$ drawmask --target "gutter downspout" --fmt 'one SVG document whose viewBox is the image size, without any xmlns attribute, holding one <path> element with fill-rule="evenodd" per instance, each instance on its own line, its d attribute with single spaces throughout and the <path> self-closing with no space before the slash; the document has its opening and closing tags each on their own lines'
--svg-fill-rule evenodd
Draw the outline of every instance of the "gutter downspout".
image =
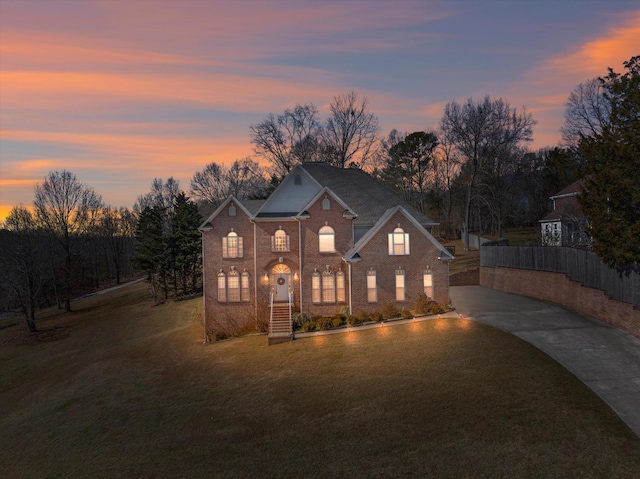
<svg viewBox="0 0 640 479">
<path fill-rule="evenodd" d="M 301 226 L 301 222 L 300 218 L 295 218 L 298 223 L 298 237 L 299 249 L 298 253 L 299 257 L 298 256 L 299 262 L 299 298 L 300 312 L 304 311 L 303 310 L 302 287 L 302 276 L 303 266 L 302 249 Z"/>
<path fill-rule="evenodd" d="M 256 224 L 254 220 L 250 219 L 250 221 L 253 225 L 253 255 L 254 271 L 253 275 L 254 285 L 254 305 L 255 317 L 256 329 L 257 331 L 259 326 L 258 313 L 258 294 L 257 285 L 258 281 L 257 264 L 257 256 L 256 233 Z"/>
<path fill-rule="evenodd" d="M 353 316 L 352 303 L 352 266 L 350 262 L 347 262 L 348 266 L 349 282 L 349 314 Z"/>
<path fill-rule="evenodd" d="M 203 290 L 203 343 L 207 344 L 206 324 L 207 326 L 206 315 L 206 285 L 205 254 L 205 244 L 204 231 L 201 231 L 201 240 L 202 270 Z"/>
</svg>

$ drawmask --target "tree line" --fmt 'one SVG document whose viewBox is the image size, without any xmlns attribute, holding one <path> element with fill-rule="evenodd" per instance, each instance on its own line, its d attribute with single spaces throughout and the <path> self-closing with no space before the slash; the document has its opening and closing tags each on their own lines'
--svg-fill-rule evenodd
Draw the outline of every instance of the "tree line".
<svg viewBox="0 0 640 479">
<path fill-rule="evenodd" d="M 35 330 L 35 309 L 55 302 L 69 312 L 73 295 L 132 274 L 135 269 L 149 280 L 156 300 L 201 291 L 201 237 L 196 227 L 228 196 L 258 199 L 267 197 L 295 165 L 322 161 L 341 168 L 360 168 L 390 187 L 411 204 L 440 223 L 439 235 L 468 237 L 470 231 L 501 236 L 504 228 L 535 227 L 550 209 L 549 197 L 579 178 L 585 179 L 585 188 L 580 197 L 595 251 L 610 265 L 625 268 L 640 263 L 640 57 L 634 57 L 623 64 L 627 71 L 622 74 L 609 69 L 608 75 L 581 83 L 570 93 L 566 105 L 561 144 L 531 152 L 525 145 L 532 140 L 535 121 L 525 108 L 513 108 L 506 99 L 488 97 L 447 102 L 437 128 L 411 132 L 392 131 L 381 137 L 378 118 L 370 111 L 368 101 L 353 91 L 333 98 L 324 121 L 314 104 L 298 105 L 248 127 L 254 155 L 234 161 L 229 167 L 213 162 L 194 174 L 187 194 L 174 179 L 154 179 L 149 192 L 139 196 L 132 210 L 104 205 L 100 196 L 69 172 L 51 172 L 36 188 L 33 209 L 15 206 L 0 231 L 0 241 L 4 248 L 0 286 L 3 310 L 21 307 L 30 329 Z"/>
</svg>

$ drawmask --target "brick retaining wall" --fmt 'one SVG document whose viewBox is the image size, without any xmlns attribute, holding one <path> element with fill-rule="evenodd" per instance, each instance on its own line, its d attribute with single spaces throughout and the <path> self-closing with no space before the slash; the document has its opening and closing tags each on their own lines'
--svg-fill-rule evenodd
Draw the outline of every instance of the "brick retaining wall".
<svg viewBox="0 0 640 479">
<path fill-rule="evenodd" d="M 631 304 L 621 302 L 611 299 L 601 290 L 590 288 L 569 279 L 567 275 L 560 273 L 498 267 L 494 268 L 486 267 L 480 267 L 480 285 L 509 293 L 517 294 L 558 304 L 586 315 L 594 317 L 635 336 L 640 339 L 640 310 Z"/>
</svg>

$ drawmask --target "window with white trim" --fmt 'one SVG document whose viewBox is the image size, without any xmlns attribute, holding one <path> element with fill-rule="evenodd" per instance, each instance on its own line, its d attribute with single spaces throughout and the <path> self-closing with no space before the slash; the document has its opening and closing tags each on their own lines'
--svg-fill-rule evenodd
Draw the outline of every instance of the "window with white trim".
<svg viewBox="0 0 640 479">
<path fill-rule="evenodd" d="M 338 302 L 346 302 L 346 292 L 345 275 L 343 271 L 339 270 L 336 274 L 336 298 Z"/>
<path fill-rule="evenodd" d="M 289 235 L 287 235 L 285 231 L 279 228 L 274 234 L 271 238 L 271 244 L 273 252 L 286 252 L 290 251 L 290 239 Z"/>
<path fill-rule="evenodd" d="M 433 297 L 433 277 L 431 269 L 425 269 L 423 272 L 423 281 L 424 293 L 426 297 L 432 299 Z"/>
<path fill-rule="evenodd" d="M 233 270 L 228 273 L 227 278 L 227 301 L 232 302 L 240 302 L 240 276 L 238 271 Z"/>
<path fill-rule="evenodd" d="M 405 301 L 405 274 L 404 270 L 399 269 L 395 271 L 396 296 L 396 301 Z"/>
<path fill-rule="evenodd" d="M 373 303 L 377 302 L 377 278 L 375 270 L 368 270 L 367 273 L 367 299 L 369 303 Z"/>
<path fill-rule="evenodd" d="M 322 274 L 322 303 L 336 303 L 335 276 L 333 272 L 329 271 L 324 271 Z"/>
<path fill-rule="evenodd" d="M 217 276 L 218 290 L 218 301 L 221 302 L 226 302 L 226 276 L 225 274 L 221 269 Z"/>
<path fill-rule="evenodd" d="M 330 226 L 326 225 L 321 227 L 319 231 L 319 252 L 335 252 L 335 232 Z"/>
<path fill-rule="evenodd" d="M 222 246 L 223 258 L 243 258 L 243 238 L 238 236 L 237 232 L 231 231 L 227 236 L 222 238 Z"/>
<path fill-rule="evenodd" d="M 250 289 L 249 284 L 249 274 L 246 270 L 242 272 L 241 279 L 241 300 L 247 302 L 245 301 L 249 301 L 249 293 Z"/>
<path fill-rule="evenodd" d="M 409 234 L 404 232 L 402 228 L 398 226 L 393 232 L 388 234 L 388 254 L 393 256 L 400 255 L 410 255 L 409 238 Z"/>
<path fill-rule="evenodd" d="M 312 276 L 312 303 L 321 303 L 321 276 L 319 272 L 315 271 Z"/>
</svg>

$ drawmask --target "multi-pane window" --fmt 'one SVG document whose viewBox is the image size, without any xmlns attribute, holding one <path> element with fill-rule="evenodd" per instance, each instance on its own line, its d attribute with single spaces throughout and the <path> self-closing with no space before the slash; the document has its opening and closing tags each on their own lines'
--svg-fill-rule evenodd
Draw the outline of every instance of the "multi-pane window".
<svg viewBox="0 0 640 479">
<path fill-rule="evenodd" d="M 272 247 L 272 251 L 277 252 L 285 252 L 290 251 L 290 238 L 283 229 L 278 229 L 271 238 Z"/>
<path fill-rule="evenodd" d="M 433 277 L 432 272 L 430 269 L 426 269 L 423 273 L 423 281 L 424 293 L 427 297 L 428 298 L 433 298 Z"/>
<path fill-rule="evenodd" d="M 312 303 L 321 303 L 321 277 L 320 273 L 316 271 L 312 276 Z"/>
<path fill-rule="evenodd" d="M 404 232 L 403 228 L 396 227 L 393 232 L 388 234 L 388 255 L 410 255 L 409 240 L 409 234 Z"/>
<path fill-rule="evenodd" d="M 346 302 L 346 293 L 345 276 L 344 272 L 340 270 L 336 274 L 336 296 L 338 302 Z"/>
<path fill-rule="evenodd" d="M 335 233 L 333 229 L 329 226 L 325 226 L 321 227 L 319 231 L 319 252 L 335 252 Z"/>
<path fill-rule="evenodd" d="M 240 276 L 238 272 L 233 270 L 228 273 L 227 280 L 227 300 L 230 302 L 236 302 L 240 301 Z"/>
<path fill-rule="evenodd" d="M 405 274 L 404 270 L 399 269 L 395 271 L 396 289 L 396 301 L 405 301 Z"/>
<path fill-rule="evenodd" d="M 249 301 L 249 273 L 246 271 L 244 271 L 241 276 L 241 300 L 244 301 Z"/>
<path fill-rule="evenodd" d="M 336 299 L 335 282 L 335 276 L 333 272 L 329 271 L 324 271 L 322 275 L 322 301 L 325 303 L 335 303 Z"/>
<path fill-rule="evenodd" d="M 367 273 L 367 298 L 368 302 L 372 303 L 377 302 L 377 291 L 376 270 L 369 270 Z"/>
<path fill-rule="evenodd" d="M 222 238 L 222 242 L 223 258 L 243 258 L 243 238 L 238 236 L 237 232 L 231 231 L 227 236 Z"/>
<path fill-rule="evenodd" d="M 221 270 L 218 274 L 217 278 L 218 284 L 218 301 L 223 302 L 227 301 L 226 300 L 226 277 L 225 273 Z"/>
</svg>

